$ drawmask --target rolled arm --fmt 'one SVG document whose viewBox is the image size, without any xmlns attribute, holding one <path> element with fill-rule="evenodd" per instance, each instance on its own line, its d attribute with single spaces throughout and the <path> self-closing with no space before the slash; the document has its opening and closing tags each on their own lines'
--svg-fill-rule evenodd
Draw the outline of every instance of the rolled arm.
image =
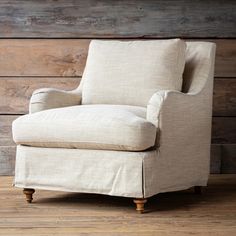
<svg viewBox="0 0 236 236">
<path fill-rule="evenodd" d="M 76 105 L 80 105 L 82 96 L 82 94 L 80 90 L 66 91 L 57 89 L 49 88 L 44 88 L 34 91 L 30 100 L 29 112 L 31 113 L 38 112 L 44 110 L 63 107 Z"/>
<path fill-rule="evenodd" d="M 197 94 L 188 94 L 175 91 L 160 91 L 154 94 L 150 100 L 147 107 L 147 119 L 155 125 L 159 130 L 158 145 L 161 151 L 169 153 L 169 156 L 179 156 L 182 158 L 185 156 L 193 155 L 197 153 L 206 153 L 200 156 L 209 156 L 211 137 L 212 102 L 212 94 L 205 89 L 203 91 Z"/>
<path fill-rule="evenodd" d="M 166 90 L 162 90 L 154 94 L 149 101 L 147 108 L 147 119 L 155 125 L 160 129 L 170 130 L 172 134 L 176 131 L 180 132 L 185 131 L 192 134 L 201 128 L 204 128 L 208 132 L 211 127 L 212 107 L 212 94 L 203 92 L 196 94 L 182 93 L 182 92 Z"/>
<path fill-rule="evenodd" d="M 201 116 L 208 117 L 211 113 L 211 105 L 212 101 L 209 95 L 206 97 L 204 97 L 204 94 L 194 94 L 184 93 L 177 91 L 165 90 L 161 90 L 154 94 L 149 101 L 147 108 L 147 119 L 157 126 L 160 127 L 161 118 L 166 120 L 168 116 L 173 120 L 178 117 L 185 122 L 193 122 L 188 119 L 192 116 L 196 117 Z"/>
<path fill-rule="evenodd" d="M 175 190 L 187 188 L 198 185 L 202 186 L 206 185 L 209 173 L 211 133 L 212 94 L 210 89 L 204 89 L 203 91 L 197 94 L 187 94 L 175 91 L 159 91 L 152 96 L 147 107 L 147 119 L 157 126 L 158 133 L 157 134 L 156 148 L 157 154 L 156 163 L 156 181 L 159 181 L 158 191 L 162 192 L 169 188 L 175 189 Z M 162 178 L 166 181 L 161 181 Z"/>
</svg>

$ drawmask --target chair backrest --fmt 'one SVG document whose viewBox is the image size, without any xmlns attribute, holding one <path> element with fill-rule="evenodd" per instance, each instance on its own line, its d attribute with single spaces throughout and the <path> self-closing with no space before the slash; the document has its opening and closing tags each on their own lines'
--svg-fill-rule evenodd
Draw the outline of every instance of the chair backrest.
<svg viewBox="0 0 236 236">
<path fill-rule="evenodd" d="M 215 43 L 207 42 L 187 42 L 186 57 L 186 61 L 183 78 L 183 82 L 182 91 L 185 93 L 190 93 L 195 94 L 201 92 L 202 90 L 205 86 L 208 81 L 209 80 L 213 80 L 213 76 L 215 59 L 215 50 L 216 48 Z M 208 95 L 212 96 L 212 94 L 210 90 Z M 212 87 L 210 88 L 208 89 L 212 89 Z"/>
<path fill-rule="evenodd" d="M 88 75 L 88 66 L 86 65 L 85 71 L 79 88 L 82 92 L 83 95 L 82 104 L 114 104 L 131 105 L 146 106 L 151 95 L 159 90 L 178 90 L 187 93 L 196 93 L 200 92 L 208 81 L 213 79 L 214 64 L 215 58 L 215 44 L 210 42 L 187 42 L 186 55 L 181 55 L 180 59 L 184 59 L 185 66 L 179 61 L 176 77 L 180 77 L 182 73 L 183 67 L 184 67 L 183 81 L 177 78 L 178 83 L 171 86 L 164 84 L 158 86 L 155 82 L 153 83 L 152 79 L 143 84 L 142 79 L 140 85 L 133 75 L 134 81 L 128 81 L 124 74 L 128 72 L 124 70 L 123 77 L 116 77 L 118 83 L 114 85 L 114 80 L 109 81 L 109 78 L 114 77 L 113 68 L 108 68 L 107 74 L 109 74 L 107 82 L 96 80 L 96 73 L 92 75 L 93 78 L 95 82 L 92 89 L 88 88 L 89 86 L 85 82 L 91 75 Z M 155 49 L 159 49 L 155 43 L 162 40 L 148 40 L 149 46 L 143 49 L 143 56 L 147 55 L 147 64 L 149 63 L 151 54 L 155 53 Z M 147 66 L 146 68 L 142 68 L 144 71 L 143 75 L 144 79 L 146 74 L 150 74 L 148 70 L 152 69 L 151 77 L 156 78 L 156 73 L 160 73 L 157 77 L 164 71 L 160 71 L 158 65 L 156 70 Z M 169 57 L 170 65 L 169 69 L 176 66 L 176 57 L 171 60 L 167 50 L 166 57 L 166 61 Z M 96 40 L 91 42 L 99 45 L 95 45 L 99 50 L 100 42 L 104 43 L 104 40 Z M 131 73 L 135 73 L 140 72 L 140 68 L 131 68 Z M 89 71 L 93 66 L 97 66 L 95 61 L 89 65 Z M 106 61 L 110 65 L 115 65 L 117 62 Z M 115 47 L 113 44 L 110 44 L 111 48 L 108 47 L 109 49 L 107 53 Z M 125 41 L 129 43 L 138 42 L 144 42 L 145 40 L 141 41 Z M 91 98 L 87 99 L 84 99 L 85 92 Z M 180 43 L 181 49 L 184 50 L 184 45 Z M 153 63 L 154 65 L 157 58 L 154 57 Z M 209 91 L 209 96 L 212 96 L 211 91 Z M 212 86 L 208 88 L 212 91 Z M 99 74 L 99 69 L 104 69 L 99 67 L 98 72 Z M 148 51 L 151 47 L 152 51 Z M 114 52 L 110 51 L 110 55 Z M 113 57 L 109 57 L 110 61 Z M 128 59 L 126 63 L 130 63 Z M 123 70 L 121 66 L 119 70 Z M 180 87 L 182 83 L 182 88 Z"/>
<path fill-rule="evenodd" d="M 152 95 L 159 90 L 176 90 L 181 91 L 183 76 L 182 78 L 185 62 L 185 54 L 186 44 L 183 40 L 177 39 L 171 39 L 169 40 L 127 40 L 123 41 L 117 40 L 93 40 L 90 44 L 88 56 L 85 69 L 82 80 L 83 81 L 82 104 L 116 104 L 127 105 L 146 106 Z"/>
</svg>

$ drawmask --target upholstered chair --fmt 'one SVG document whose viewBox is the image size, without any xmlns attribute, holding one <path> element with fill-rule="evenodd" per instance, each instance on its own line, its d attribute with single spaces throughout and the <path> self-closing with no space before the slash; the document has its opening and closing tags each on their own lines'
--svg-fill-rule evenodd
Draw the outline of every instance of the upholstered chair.
<svg viewBox="0 0 236 236">
<path fill-rule="evenodd" d="M 14 185 L 24 189 L 27 201 L 31 202 L 35 189 L 53 190 L 86 193 L 94 193 L 133 198 L 139 213 L 144 212 L 144 204 L 148 198 L 159 193 L 188 189 L 195 186 L 198 191 L 207 184 L 209 172 L 211 129 L 213 77 L 215 53 L 215 44 L 206 42 L 185 42 L 179 39 L 171 40 L 138 40 L 134 41 L 102 40 L 93 40 L 90 44 L 86 66 L 81 82 L 78 88 L 72 91 L 44 88 L 34 92 L 30 101 L 29 114 L 20 117 L 13 122 L 13 138 L 17 145 L 15 176 Z"/>
</svg>

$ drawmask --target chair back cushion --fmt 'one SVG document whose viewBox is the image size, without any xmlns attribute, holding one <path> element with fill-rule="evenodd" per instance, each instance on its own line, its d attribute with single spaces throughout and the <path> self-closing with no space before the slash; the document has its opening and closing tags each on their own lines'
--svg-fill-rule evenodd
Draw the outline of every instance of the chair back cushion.
<svg viewBox="0 0 236 236">
<path fill-rule="evenodd" d="M 215 51 L 216 47 L 215 43 L 209 42 L 187 42 L 186 55 L 186 60 L 185 67 L 183 75 L 183 82 L 182 91 L 185 93 L 199 93 L 203 88 L 209 79 L 213 80 L 214 67 L 215 57 Z M 210 97 L 212 97 L 212 88 L 210 85 L 207 92 Z"/>
<path fill-rule="evenodd" d="M 89 51 L 86 65 L 82 80 L 83 81 L 82 104 L 116 104 L 127 105 L 146 106 L 151 96 L 158 90 L 181 90 L 182 84 L 182 76 L 185 63 L 185 55 L 186 43 L 179 39 L 171 39 L 169 40 L 134 40 L 130 41 L 108 40 L 92 40 L 89 47 Z"/>
</svg>

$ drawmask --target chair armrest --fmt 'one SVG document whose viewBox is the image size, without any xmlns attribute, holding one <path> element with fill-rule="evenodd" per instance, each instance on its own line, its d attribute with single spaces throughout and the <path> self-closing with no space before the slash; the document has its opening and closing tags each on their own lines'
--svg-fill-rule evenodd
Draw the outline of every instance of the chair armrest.
<svg viewBox="0 0 236 236">
<path fill-rule="evenodd" d="M 188 114 L 190 115 L 191 112 L 196 112 L 201 107 L 198 107 L 202 105 L 200 101 L 201 96 L 196 95 L 198 94 L 193 94 L 183 93 L 178 91 L 166 90 L 162 90 L 157 92 L 151 97 L 151 98 L 148 103 L 147 108 L 147 120 L 148 120 L 154 124 L 155 126 L 160 127 L 160 118 L 163 117 L 163 114 L 165 110 L 169 109 L 168 113 L 164 115 L 166 116 L 167 115 L 172 117 L 173 115 L 173 119 L 179 113 L 182 118 L 182 119 L 187 118 Z M 186 111 L 186 114 L 182 114 L 183 111 Z"/>
<path fill-rule="evenodd" d="M 168 91 L 163 90 L 156 93 L 152 96 L 148 104 L 147 109 L 147 119 L 155 125 L 159 129 L 160 133 L 158 142 L 160 146 L 163 144 L 174 147 L 185 147 L 189 144 L 190 146 L 197 145 L 200 149 L 200 144 L 204 144 L 210 145 L 211 135 L 212 104 L 212 95 L 208 89 L 204 89 L 199 93 L 195 94 L 191 94 L 174 91 Z"/>
<path fill-rule="evenodd" d="M 43 88 L 34 91 L 30 100 L 29 112 L 31 113 L 38 112 L 44 110 L 63 107 L 76 105 L 80 105 L 82 96 L 80 90 L 66 91 L 57 89 L 49 88 Z"/>
</svg>

